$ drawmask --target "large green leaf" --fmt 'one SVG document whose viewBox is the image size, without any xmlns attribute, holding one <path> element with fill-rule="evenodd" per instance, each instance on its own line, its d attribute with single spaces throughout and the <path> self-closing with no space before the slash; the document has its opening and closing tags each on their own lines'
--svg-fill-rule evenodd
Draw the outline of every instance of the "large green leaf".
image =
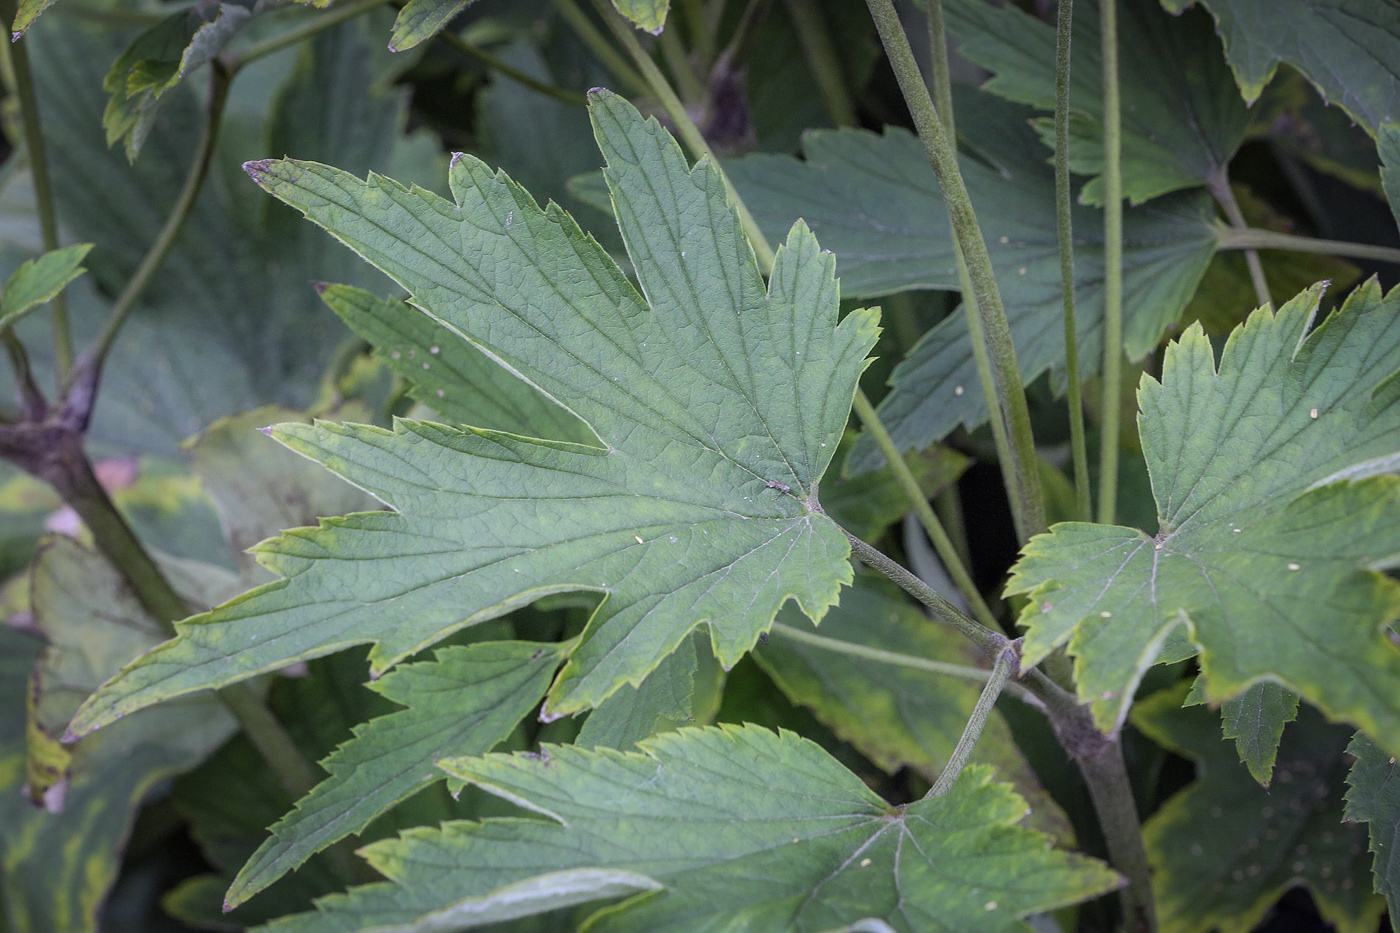
<svg viewBox="0 0 1400 933">
<path fill-rule="evenodd" d="M 941 773 L 958 742 L 980 694 L 981 684 L 846 654 L 791 638 L 779 631 L 754 652 L 754 658 L 793 703 L 809 707 L 817 718 L 889 773 L 908 766 L 932 783 Z M 983 660 L 975 646 L 948 627 L 932 622 L 888 582 L 868 575 L 858 575 L 856 583 L 822 622 L 820 635 L 843 642 L 913 657 L 978 667 Z M 1032 804 L 1028 824 L 1060 840 L 1074 838 L 1064 813 L 1045 792 L 1015 744 L 1006 722 L 994 711 L 975 748 L 973 760 L 997 767 L 997 778 L 1012 784 Z M 802 632 L 814 633 L 811 622 L 796 612 L 785 609 L 778 621 Z"/>
<path fill-rule="evenodd" d="M 1263 680 L 1284 684 L 1334 717 L 1356 723 L 1392 751 L 1400 750 L 1400 652 L 1380 630 L 1400 615 L 1400 585 L 1369 568 L 1400 549 L 1400 482 L 1391 476 L 1400 442 L 1396 371 L 1400 366 L 1400 291 L 1383 297 L 1374 280 L 1353 292 L 1339 311 L 1309 333 L 1322 287 L 1303 293 L 1276 312 L 1263 308 L 1233 333 L 1217 366 L 1210 343 L 1196 324 L 1166 351 L 1160 382 L 1145 375 L 1139 389 L 1140 433 L 1159 513 L 1158 535 L 1118 526 L 1066 522 L 1029 542 L 1013 572 L 1009 591 L 1030 594 L 1020 621 L 1027 627 L 1024 663 L 1035 663 L 1063 643 L 1075 657 L 1078 688 L 1102 729 L 1115 730 L 1122 722 L 1142 673 L 1158 660 L 1166 641 L 1199 645 L 1205 697 L 1218 703 Z"/>
<path fill-rule="evenodd" d="M 1338 104 L 1373 136 L 1380 124 L 1400 118 L 1400 8 L 1388 0 L 1200 0 L 1216 19 L 1217 29 L 1225 45 L 1226 54 L 1245 99 L 1253 103 L 1273 77 L 1280 61 L 1293 66 L 1305 75 L 1329 102 Z M 1168 11 L 1179 12 L 1197 0 L 1160 0 Z"/>
<path fill-rule="evenodd" d="M 387 165 L 402 114 L 402 96 L 373 93 L 369 43 L 357 22 L 324 33 L 302 50 L 292 73 L 272 101 L 260 101 L 258 122 L 231 126 L 221 137 L 220 155 L 191 218 L 117 342 L 106 367 L 92 437 L 120 449 L 174 454 L 181 442 L 219 418 L 272 402 L 300 409 L 314 401 L 321 373 L 346 332 L 320 301 L 310 283 L 323 279 L 383 287 L 384 279 L 315 232 L 284 207 L 266 202 L 227 158 L 247 150 L 333 160 L 358 172 Z M 41 23 L 30 35 L 56 196 L 63 222 L 75 237 L 96 243 L 86 262 L 91 274 L 68 288 L 78 334 L 95 330 L 108 312 L 102 295 L 117 295 L 156 236 L 177 197 L 197 138 L 201 107 L 193 90 L 185 83 L 166 91 L 160 120 L 134 165 L 107 147 L 101 127 L 103 70 L 122 47 L 74 22 Z M 99 295 L 84 287 L 90 279 Z"/>
<path fill-rule="evenodd" d="M 83 273 L 82 262 L 92 244 L 80 244 L 50 252 L 22 264 L 8 279 L 0 296 L 0 331 L 7 329 L 26 314 L 57 296 L 64 287 Z"/>
<path fill-rule="evenodd" d="M 1250 113 L 1233 85 L 1209 18 L 1198 10 L 1176 17 L 1165 14 L 1156 0 L 1117 0 L 1119 11 L 1120 82 L 1122 98 L 1123 195 L 1136 204 L 1175 190 L 1201 185 L 1221 174 L 1244 139 Z M 994 73 L 984 89 L 1045 111 L 1055 108 L 1055 29 L 1012 6 L 994 7 L 981 0 L 957 0 L 948 5 L 948 28 L 959 40 L 958 53 Z M 1097 176 L 1084 187 L 1081 197 L 1087 203 L 1102 205 L 1103 105 L 1098 1 L 1084 0 L 1076 5 L 1071 79 L 1070 166 L 1075 173 Z M 1053 147 L 1053 125 L 1044 118 L 1036 126 L 1047 143 Z"/>
<path fill-rule="evenodd" d="M 805 137 L 804 160 L 772 155 L 751 156 L 728 164 L 732 179 L 761 225 L 773 236 L 800 216 L 835 254 L 844 297 L 868 297 L 916 288 L 958 289 L 956 265 L 941 192 L 918 139 L 903 130 L 889 128 L 883 136 L 853 131 L 817 131 Z M 1063 384 L 1064 336 L 1052 169 L 1043 160 L 1043 149 L 1026 121 L 1032 110 L 971 90 L 958 96 L 959 130 L 967 151 L 961 166 L 997 273 L 1023 375 L 1027 383 L 1053 366 L 1057 382 Z M 1210 202 L 1203 192 L 1182 192 L 1125 212 L 1125 349 L 1134 359 L 1146 355 L 1179 317 L 1215 249 Z M 926 448 L 961 424 L 975 428 L 988 414 L 961 309 L 932 329 L 895 371 L 892 390 L 880 407 L 881 417 L 902 450 Z M 1080 372 L 1093 371 L 1102 355 L 1103 272 L 1101 212 L 1081 205 L 1075 214 Z M 884 460 L 867 439 L 848 461 L 847 472 L 865 472 Z"/>
<path fill-rule="evenodd" d="M 273 827 L 271 836 L 241 869 L 225 900 L 230 907 L 240 904 L 326 846 L 365 827 L 386 810 L 444 776 L 434 765 L 442 757 L 487 753 L 503 740 L 541 699 L 568 646 L 511 641 L 491 641 L 469 646 L 455 646 L 440 650 L 435 659 L 398 668 L 370 686 L 375 692 L 408 708 L 364 724 L 322 764 L 329 775 Z"/>
<path fill-rule="evenodd" d="M 430 316 L 453 327 L 588 421 L 608 446 L 593 447 L 401 420 L 393 431 L 331 424 L 283 426 L 276 436 L 373 494 L 396 511 L 355 515 L 264 543 L 257 552 L 264 565 L 286 577 L 180 625 L 178 636 L 131 667 L 89 704 L 75 730 L 82 733 L 147 705 L 359 643 L 370 643 L 373 674 L 448 634 L 553 592 L 593 590 L 607 593 L 552 690 L 546 709 L 552 717 L 595 707 L 625 683 L 637 684 L 699 625 L 708 623 L 717 658 L 730 667 L 750 648 L 788 598 L 819 619 L 851 577 L 846 539 L 815 507 L 818 484 L 843 429 L 863 358 L 876 336 L 874 312 L 853 312 L 838 325 L 834 261 L 799 224 L 781 251 L 767 292 L 715 172 L 705 163 L 691 171 L 671 136 L 618 97 L 598 91 L 591 106 L 622 228 L 650 308 L 619 270 L 557 207 L 542 212 L 528 194 L 470 157 L 458 157 L 450 174 L 456 204 L 373 175 L 367 182 L 326 166 L 289 161 L 250 164 L 259 181 L 397 278 Z"/>
<path fill-rule="evenodd" d="M 1285 733 L 1272 787 L 1263 789 L 1238 762 L 1230 743 L 1221 740 L 1219 718 L 1201 705 L 1181 710 L 1182 690 L 1159 692 L 1135 708 L 1133 722 L 1157 742 L 1196 762 L 1196 780 L 1161 807 L 1144 827 L 1163 933 L 1248 933 L 1288 888 L 1305 885 L 1324 918 L 1342 933 L 1374 933 L 1384 903 L 1371 892 L 1362 827 L 1344 823 L 1341 781 L 1347 767 L 1346 749 L 1351 730 L 1326 723 L 1320 714 L 1305 708 Z"/>
<path fill-rule="evenodd" d="M 593 872 L 627 873 L 666 888 L 593 916 L 587 928 L 600 931 L 674 931 L 703 929 L 822 930 L 877 916 L 898 930 L 1005 931 L 1016 927 L 1015 918 L 1092 896 L 1117 886 L 1117 877 L 1093 860 L 1052 850 L 1042 835 L 1014 827 L 1026 803 L 977 765 L 965 773 L 949 794 L 898 807 L 887 804 L 813 742 L 794 735 L 747 726 L 681 730 L 644 740 L 635 753 L 547 745 L 540 753 L 443 761 L 450 773 L 545 817 L 449 823 L 440 830 L 419 830 L 367 847 L 365 856 L 392 880 L 320 900 L 320 914 L 288 918 L 269 927 L 279 933 L 361 929 L 464 929 L 468 920 L 505 901 L 522 916 L 551 906 L 529 889 Z M 593 901 L 623 892 L 597 892 Z"/>
<path fill-rule="evenodd" d="M 1400 858 L 1395 857 L 1400 844 L 1400 770 L 1396 764 L 1396 757 L 1387 753 L 1363 735 L 1357 735 L 1346 751 L 1356 759 L 1347 778 L 1349 789 L 1346 796 L 1346 820 L 1369 823 L 1370 849 L 1374 857 L 1374 888 L 1388 899 L 1392 926 L 1400 919 Z"/>
</svg>

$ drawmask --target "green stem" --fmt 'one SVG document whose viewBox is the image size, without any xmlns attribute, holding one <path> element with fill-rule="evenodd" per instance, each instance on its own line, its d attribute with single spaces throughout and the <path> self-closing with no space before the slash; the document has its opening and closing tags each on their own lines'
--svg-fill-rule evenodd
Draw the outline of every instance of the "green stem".
<svg viewBox="0 0 1400 933">
<path fill-rule="evenodd" d="M 435 38 L 463 54 L 475 59 L 500 74 L 523 85 L 541 94 L 569 105 L 587 107 L 587 96 L 581 93 L 552 85 L 542 81 L 512 66 L 497 56 L 461 38 L 458 34 L 445 30 L 437 34 Z"/>
<path fill-rule="evenodd" d="M 965 520 L 957 482 L 949 484 L 939 492 L 934 501 L 935 510 L 954 545 L 954 549 L 965 566 L 972 567 L 971 552 L 967 537 Z"/>
<path fill-rule="evenodd" d="M 707 16 L 703 0 L 680 0 L 679 7 L 681 13 L 684 17 L 691 47 L 699 61 L 702 71 L 707 71 L 715 60 L 716 48 L 716 40 L 715 33 Z"/>
<path fill-rule="evenodd" d="M 1078 521 L 1092 521 L 1092 512 L 1077 341 L 1074 253 L 1073 248 L 1070 178 L 1068 159 L 1069 137 L 1068 131 L 1073 0 L 1060 0 L 1057 19 L 1056 78 L 1054 122 L 1055 132 L 1055 171 L 1057 226 L 1063 295 L 1066 366 L 1076 513 Z"/>
<path fill-rule="evenodd" d="M 1104 308 L 1105 317 L 1102 376 L 1102 410 L 1098 521 L 1111 525 L 1116 519 L 1121 406 L 1122 340 L 1122 222 L 1121 113 L 1118 59 L 1117 0 L 1103 0 L 1100 5 L 1102 74 L 1104 109 L 1103 123 L 1104 145 L 1104 259 L 1105 263 Z"/>
<path fill-rule="evenodd" d="M 1084 777 L 1103 833 L 1113 867 L 1127 878 L 1129 883 L 1120 893 L 1123 916 L 1123 929 L 1129 933 L 1155 933 L 1157 925 L 1151 870 L 1120 740 L 1106 738 L 1093 753 L 1076 756 L 1076 762 Z"/>
<path fill-rule="evenodd" d="M 775 622 L 771 630 L 773 634 L 835 653 L 861 658 L 892 666 L 971 681 L 985 683 L 995 676 L 995 671 L 963 665 L 952 664 L 834 639 Z M 1030 705 L 1043 710 L 1045 705 L 1023 686 L 1014 682 L 1007 682 L 1005 691 Z"/>
<path fill-rule="evenodd" d="M 1222 250 L 1239 249 L 1273 249 L 1316 254 L 1324 254 L 1392 263 L 1400 263 L 1400 249 L 1375 245 L 1307 237 L 1263 229 L 1216 226 L 1217 247 Z"/>
<path fill-rule="evenodd" d="M 942 797 L 951 789 L 969 761 L 976 744 L 994 708 L 995 704 L 1019 659 L 1019 652 L 1013 643 L 998 654 L 991 672 L 959 740 L 945 767 L 926 796 L 931 797 Z"/>
<path fill-rule="evenodd" d="M 685 99 L 698 102 L 704 99 L 705 87 L 693 68 L 672 20 L 656 38 L 668 68 L 671 72 L 681 96 Z"/>
<path fill-rule="evenodd" d="M 333 7 L 329 11 L 316 14 L 302 24 L 223 56 L 225 65 L 231 74 L 235 74 L 249 63 L 268 56 L 357 17 L 377 7 L 384 5 L 389 0 L 355 0 L 342 6 Z"/>
<path fill-rule="evenodd" d="M 977 620 L 990 629 L 997 629 L 998 623 L 976 586 L 952 542 L 897 447 L 881 422 L 875 409 L 862 389 L 857 389 L 854 401 L 854 411 L 885 457 L 889 468 L 929 537 L 949 574 L 970 605 Z"/>
<path fill-rule="evenodd" d="M 23 344 L 10 329 L 0 330 L 0 341 L 4 344 L 16 385 L 20 410 L 19 416 L 22 420 L 35 421 L 43 418 L 48 406 L 45 398 L 34 377 L 28 354 Z"/>
<path fill-rule="evenodd" d="M 175 204 L 155 240 L 142 258 L 137 268 L 118 296 L 99 336 L 85 352 L 81 368 L 88 365 L 99 374 L 107 356 L 123 324 L 173 248 L 183 227 L 192 213 L 213 159 L 223 114 L 234 72 L 218 60 L 212 62 L 212 77 L 205 117 L 193 160 Z"/>
<path fill-rule="evenodd" d="M 939 620 L 952 627 L 994 657 L 1010 642 L 1005 635 L 968 617 L 915 575 L 881 552 L 849 532 L 844 532 L 855 555 L 862 561 L 891 580 L 932 611 Z"/>
<path fill-rule="evenodd" d="M 1232 228 L 1240 230 L 1247 229 L 1248 225 L 1232 189 L 1225 168 L 1220 168 L 1208 181 L 1207 186 L 1224 213 Z M 1255 248 L 1245 248 L 1246 265 L 1256 294 L 1257 304 L 1261 307 L 1272 302 L 1272 297 L 1259 254 Z"/>
<path fill-rule="evenodd" d="M 21 37 L 9 46 L 24 145 L 30 166 L 43 250 L 49 252 L 59 249 L 58 224 L 36 92 L 27 50 L 27 38 Z M 73 346 L 65 295 L 61 291 L 49 304 L 53 330 L 57 375 L 60 383 L 67 379 L 73 364 Z M 6 24 L 13 22 L 16 15 L 16 0 L 0 0 L 0 15 Z"/>
<path fill-rule="evenodd" d="M 708 159 L 723 181 L 729 204 L 734 207 L 760 267 L 765 277 L 771 274 L 775 259 L 775 253 L 704 138 L 688 112 L 655 63 L 640 45 L 632 29 L 612 6 L 610 0 L 594 0 L 595 6 L 648 82 L 652 94 L 656 96 L 692 154 L 696 159 Z"/>
<path fill-rule="evenodd" d="M 956 154 L 927 87 L 891 0 L 867 0 L 867 4 L 919 135 L 941 187 L 955 239 L 965 259 L 972 302 L 965 301 L 975 353 L 978 349 L 977 334 L 971 325 L 975 317 L 985 335 L 986 368 L 979 367 L 994 426 L 998 417 L 1005 423 L 1004 438 L 996 434 L 1004 479 L 1008 488 L 1019 541 L 1024 542 L 1045 528 L 1043 496 L 1027 405 L 1009 327 L 982 232 L 958 166 Z M 930 8 L 938 6 L 938 0 L 931 0 Z"/>
<path fill-rule="evenodd" d="M 857 125 L 856 109 L 847 88 L 840 61 L 833 44 L 824 13 L 814 0 L 786 0 L 787 11 L 794 26 L 805 57 L 816 80 L 818 90 L 835 127 L 848 127 Z"/>
<path fill-rule="evenodd" d="M 603 66 L 634 95 L 646 95 L 651 93 L 648 83 L 617 51 L 577 4 L 572 0 L 551 0 L 552 5 Z"/>
</svg>

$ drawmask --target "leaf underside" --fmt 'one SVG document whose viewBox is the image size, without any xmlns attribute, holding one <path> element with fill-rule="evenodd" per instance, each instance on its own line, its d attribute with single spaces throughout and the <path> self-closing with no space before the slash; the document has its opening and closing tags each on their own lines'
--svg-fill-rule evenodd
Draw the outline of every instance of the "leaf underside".
<svg viewBox="0 0 1400 933">
<path fill-rule="evenodd" d="M 597 91 L 590 105 L 622 231 L 649 305 L 610 259 L 555 206 L 541 211 L 527 193 L 469 156 L 455 159 L 450 178 L 456 204 L 371 174 L 366 182 L 333 168 L 290 160 L 249 164 L 256 179 L 400 282 L 424 314 L 451 328 L 586 421 L 606 448 L 540 440 L 485 430 L 400 420 L 392 431 L 359 425 L 286 425 L 275 432 L 282 442 L 366 490 L 395 511 L 357 514 L 286 534 L 257 548 L 259 562 L 284 578 L 180 624 L 177 637 L 133 664 L 90 700 L 72 728 L 81 734 L 138 708 L 360 643 L 370 643 L 374 674 L 456 630 L 558 591 L 591 590 L 607 593 L 549 694 L 545 713 L 552 718 L 594 707 L 624 684 L 638 684 L 699 625 L 708 623 L 716 657 L 730 667 L 750 648 L 789 598 L 818 619 L 851 578 L 847 542 L 834 522 L 814 510 L 817 487 L 848 417 L 857 378 L 877 332 L 874 312 L 853 312 L 838 324 L 834 261 L 799 224 L 780 252 L 767 291 L 716 174 L 707 164 L 691 169 L 670 136 L 619 98 Z"/>
<path fill-rule="evenodd" d="M 1400 653 L 1381 630 L 1400 614 L 1400 585 L 1369 568 L 1400 550 L 1400 484 L 1393 475 L 1400 435 L 1396 372 L 1400 365 L 1400 291 L 1385 297 L 1373 281 L 1355 291 L 1326 322 L 1309 332 L 1322 290 L 1314 287 L 1278 310 L 1258 310 L 1229 339 L 1217 367 L 1210 343 L 1196 324 L 1167 350 L 1160 383 L 1146 375 L 1139 390 L 1140 432 L 1162 527 L 1156 536 L 1117 526 L 1065 523 L 1032 540 L 1014 569 L 1009 590 L 1030 596 L 1020 622 L 1027 627 L 1024 663 L 1033 664 L 1064 643 L 1076 660 L 1077 687 L 1103 730 L 1116 730 L 1126 715 L 1136 685 L 1173 637 L 1172 654 L 1181 656 L 1183 636 L 1199 648 L 1205 699 L 1219 704 L 1261 681 L 1281 683 L 1336 718 L 1355 723 L 1393 751 L 1400 750 Z"/>
<path fill-rule="evenodd" d="M 891 808 L 816 744 L 795 735 L 744 726 L 682 730 L 645 739 L 633 753 L 545 745 L 542 752 L 445 761 L 447 772 L 535 812 L 536 817 L 448 823 L 440 829 L 418 830 L 369 846 L 364 854 L 391 880 L 320 900 L 319 913 L 287 918 L 270 926 L 272 933 L 304 933 L 348 929 L 425 930 L 454 917 L 480 916 L 514 893 L 517 915 L 550 909 L 550 879 L 575 879 L 580 872 L 624 872 L 666 887 L 595 914 L 587 924 L 593 931 L 677 931 L 701 929 L 825 930 L 874 916 L 898 930 L 1002 931 L 1014 928 L 1015 918 L 1113 889 L 1118 877 L 1095 861 L 1049 848 L 1043 836 L 1014 827 L 1026 805 L 1005 785 L 991 784 L 986 768 L 970 768 L 948 795 Z M 618 892 L 599 890 L 592 899 L 615 897 Z"/>
</svg>

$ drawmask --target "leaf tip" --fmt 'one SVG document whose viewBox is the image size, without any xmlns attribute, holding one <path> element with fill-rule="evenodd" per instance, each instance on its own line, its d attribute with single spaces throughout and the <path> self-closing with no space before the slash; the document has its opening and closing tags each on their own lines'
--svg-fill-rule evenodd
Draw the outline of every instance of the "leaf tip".
<svg viewBox="0 0 1400 933">
<path fill-rule="evenodd" d="M 268 159 L 252 160 L 244 163 L 243 167 L 245 171 L 252 179 L 257 184 L 262 185 L 265 177 L 270 172 L 272 160 Z"/>
<path fill-rule="evenodd" d="M 269 437 L 274 437 L 273 426 L 270 425 L 257 428 L 257 431 Z"/>
<path fill-rule="evenodd" d="M 321 280 L 311 281 L 311 286 L 316 292 L 318 296 L 323 296 L 326 290 L 330 287 L 331 283 Z"/>
</svg>

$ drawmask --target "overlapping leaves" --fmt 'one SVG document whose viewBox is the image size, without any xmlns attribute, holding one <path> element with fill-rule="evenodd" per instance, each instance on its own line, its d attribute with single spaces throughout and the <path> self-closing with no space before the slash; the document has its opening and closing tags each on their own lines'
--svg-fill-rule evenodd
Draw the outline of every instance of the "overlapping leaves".
<svg viewBox="0 0 1400 933">
<path fill-rule="evenodd" d="M 1075 656 L 1078 688 L 1102 729 L 1113 730 L 1122 722 L 1142 673 L 1157 660 L 1168 638 L 1187 639 L 1199 647 L 1205 697 L 1219 703 L 1266 679 L 1284 684 L 1335 717 L 1358 724 L 1390 751 L 1400 750 L 1400 654 L 1381 629 L 1400 615 L 1400 585 L 1369 568 L 1400 550 L 1400 485 L 1392 475 L 1400 448 L 1400 379 L 1400 291 L 1384 297 L 1374 281 L 1353 292 L 1340 311 L 1309 333 L 1321 288 L 1301 294 L 1278 311 L 1259 310 L 1229 338 L 1217 367 L 1210 342 L 1196 325 L 1167 351 L 1160 382 L 1145 376 L 1139 392 L 1140 432 L 1162 527 L 1156 536 L 1118 526 L 1066 523 L 1031 541 L 1014 569 L 1010 589 L 1031 596 L 1024 614 L 1026 663 L 1035 663 L 1061 644 Z"/>
<path fill-rule="evenodd" d="M 288 161 L 250 164 L 258 181 L 400 281 L 429 315 L 463 334 L 586 420 L 606 447 L 543 441 L 485 430 L 403 421 L 392 431 L 353 425 L 282 426 L 277 437 L 370 492 L 396 510 L 348 516 L 262 544 L 258 558 L 284 578 L 180 625 L 178 636 L 131 666 L 89 702 L 74 728 L 82 733 L 144 706 L 359 643 L 372 643 L 371 668 L 378 673 L 450 632 L 553 592 L 593 589 L 607 594 L 551 691 L 546 712 L 559 716 L 596 706 L 625 683 L 637 684 L 699 625 L 707 622 L 717 658 L 732 666 L 791 597 L 818 619 L 850 578 L 847 543 L 836 525 L 814 509 L 818 481 L 835 451 L 864 358 L 875 337 L 874 313 L 854 312 L 838 325 L 834 264 L 803 225 L 796 226 L 779 254 L 768 291 L 711 167 L 689 168 L 673 139 L 619 98 L 598 91 L 590 105 L 621 227 L 650 308 L 611 260 L 556 207 L 542 212 L 528 194 L 470 157 L 456 158 L 450 177 L 456 204 L 373 175 L 367 182 L 326 166 Z"/>
<path fill-rule="evenodd" d="M 987 769 L 972 768 L 947 795 L 893 808 L 815 744 L 799 736 L 746 726 L 682 730 L 644 740 L 635 753 L 547 745 L 540 753 L 445 760 L 447 772 L 543 816 L 448 823 L 439 830 L 418 830 L 367 847 L 364 854 L 391 880 L 322 899 L 319 914 L 286 918 L 269 927 L 279 933 L 375 928 L 418 930 L 456 928 L 636 893 L 637 897 L 592 916 L 588 929 L 605 931 L 674 931 L 704 929 L 829 929 L 876 916 L 897 930 L 1002 931 L 1018 917 L 1115 888 L 1118 878 L 1092 859 L 1051 850 L 1043 836 L 1015 827 L 1026 806 L 1007 786 L 990 783 Z"/>
</svg>

